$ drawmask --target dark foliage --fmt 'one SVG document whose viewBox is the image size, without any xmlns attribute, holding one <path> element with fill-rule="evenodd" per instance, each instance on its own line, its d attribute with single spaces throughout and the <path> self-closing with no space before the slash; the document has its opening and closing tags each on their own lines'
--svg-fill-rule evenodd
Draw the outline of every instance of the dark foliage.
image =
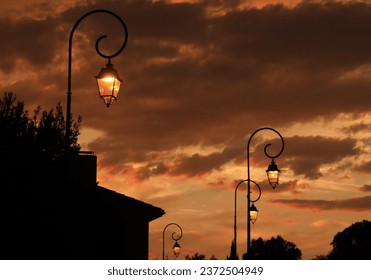
<svg viewBox="0 0 371 280">
<path fill-rule="evenodd" d="M 279 235 L 275 237 L 270 238 L 272 239 L 264 240 L 260 238 L 252 240 L 251 245 L 251 259 L 258 260 L 297 260 L 301 259 L 302 254 L 300 249 L 298 249 L 294 243 L 285 240 Z"/>
<path fill-rule="evenodd" d="M 32 115 L 26 110 L 23 102 L 18 101 L 14 94 L 6 92 L 0 100 L 0 129 L 1 133 L 0 142 L 0 173 L 2 180 L 2 186 L 6 187 L 28 184 L 36 180 L 39 182 L 49 174 L 57 171 L 56 165 L 60 164 L 66 154 L 77 154 L 80 148 L 77 142 L 77 138 L 79 134 L 79 127 L 81 120 L 73 123 L 71 135 L 67 142 L 65 137 L 66 129 L 61 105 L 59 103 L 54 109 L 42 112 L 40 107 L 34 110 Z M 55 171 L 50 169 L 54 167 Z"/>
<path fill-rule="evenodd" d="M 206 255 L 202 254 L 200 254 L 196 252 L 193 256 L 188 255 L 188 253 L 185 257 L 185 260 L 206 260 Z M 217 260 L 213 254 L 210 258 L 210 260 Z"/>
<path fill-rule="evenodd" d="M 371 222 L 366 220 L 361 221 L 363 222 L 357 222 L 348 227 L 341 232 L 339 232 L 335 235 L 331 244 L 334 247 L 326 257 L 326 259 L 351 260 L 371 260 Z"/>
<path fill-rule="evenodd" d="M 236 250 L 236 246 L 234 240 L 232 240 L 231 244 L 231 248 L 229 256 L 226 257 L 227 260 L 238 260 L 239 258 Z"/>
<path fill-rule="evenodd" d="M 205 260 L 206 258 L 207 257 L 203 254 L 195 253 L 193 256 L 187 255 L 185 257 L 186 260 Z"/>
</svg>

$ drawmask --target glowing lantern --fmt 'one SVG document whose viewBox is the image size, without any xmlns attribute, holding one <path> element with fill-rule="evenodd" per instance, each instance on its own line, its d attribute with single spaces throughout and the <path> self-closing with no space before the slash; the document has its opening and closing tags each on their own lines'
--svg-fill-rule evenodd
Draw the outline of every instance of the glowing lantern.
<svg viewBox="0 0 371 280">
<path fill-rule="evenodd" d="M 113 101 L 117 99 L 120 87 L 122 81 L 118 75 L 117 71 L 113 68 L 113 66 L 109 60 L 105 68 L 102 68 L 99 73 L 96 77 L 99 94 L 100 96 L 103 100 L 105 104 L 109 107 Z"/>
<path fill-rule="evenodd" d="M 270 165 L 269 165 L 267 170 L 266 170 L 268 178 L 269 183 L 274 190 L 278 184 L 279 180 L 279 175 L 280 171 L 275 163 L 273 159 L 272 160 L 272 161 Z"/>
<path fill-rule="evenodd" d="M 254 224 L 257 219 L 258 215 L 258 211 L 254 204 L 252 203 L 251 207 L 250 208 L 250 221 Z"/>
<path fill-rule="evenodd" d="M 181 247 L 177 241 L 176 241 L 173 247 L 173 250 L 175 258 L 177 258 L 179 256 Z"/>
</svg>

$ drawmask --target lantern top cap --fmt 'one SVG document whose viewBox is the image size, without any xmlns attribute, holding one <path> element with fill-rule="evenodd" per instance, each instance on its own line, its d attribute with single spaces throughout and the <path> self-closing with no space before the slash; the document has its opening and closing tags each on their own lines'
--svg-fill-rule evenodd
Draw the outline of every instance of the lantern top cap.
<svg viewBox="0 0 371 280">
<path fill-rule="evenodd" d="M 181 247 L 177 241 L 176 241 L 173 247 L 173 249 L 176 248 L 181 248 Z"/>
<path fill-rule="evenodd" d="M 113 68 L 113 65 L 109 59 L 108 62 L 106 65 L 106 67 L 102 68 L 101 69 L 99 73 L 95 78 L 97 79 L 101 79 L 109 77 L 112 77 L 122 82 L 122 80 L 119 76 L 117 70 Z"/>
<path fill-rule="evenodd" d="M 254 204 L 253 202 L 252 205 L 250 207 L 250 211 L 258 212 L 258 210 Z"/>
<path fill-rule="evenodd" d="M 272 159 L 272 161 L 270 165 L 268 167 L 266 171 L 267 172 L 280 172 L 280 171 L 277 166 L 275 162 L 274 163 L 274 159 Z"/>
</svg>

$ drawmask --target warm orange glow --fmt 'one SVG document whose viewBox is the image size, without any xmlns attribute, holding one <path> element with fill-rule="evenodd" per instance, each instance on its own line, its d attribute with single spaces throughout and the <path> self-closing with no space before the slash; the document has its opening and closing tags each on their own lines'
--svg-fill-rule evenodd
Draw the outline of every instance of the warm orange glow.
<svg viewBox="0 0 371 280">
<path fill-rule="evenodd" d="M 274 159 L 272 159 L 272 161 L 270 165 L 268 166 L 267 170 L 266 170 L 269 182 L 272 188 L 275 189 L 275 188 L 278 184 L 279 178 L 279 173 L 280 171 L 274 161 Z"/>
<path fill-rule="evenodd" d="M 113 83 L 115 79 L 114 77 L 105 77 L 101 80 L 108 83 Z"/>
<path fill-rule="evenodd" d="M 120 87 L 122 81 L 119 77 L 117 72 L 113 67 L 113 65 L 109 62 L 104 69 L 103 67 L 100 72 L 96 77 L 98 88 L 99 94 L 102 99 L 103 99 L 105 104 L 106 104 L 108 108 L 112 102 L 117 99 Z"/>
<path fill-rule="evenodd" d="M 277 181 L 278 183 L 279 173 L 278 171 L 269 171 L 268 173 L 268 177 L 271 183 L 272 182 Z"/>
<path fill-rule="evenodd" d="M 254 224 L 256 222 L 258 215 L 258 210 L 253 203 L 250 208 L 250 221 Z"/>
</svg>

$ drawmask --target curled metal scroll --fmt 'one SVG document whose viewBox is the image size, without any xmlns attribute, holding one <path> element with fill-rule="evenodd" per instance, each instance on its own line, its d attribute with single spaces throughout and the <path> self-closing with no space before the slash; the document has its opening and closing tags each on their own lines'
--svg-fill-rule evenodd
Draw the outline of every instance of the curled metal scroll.
<svg viewBox="0 0 371 280">
<path fill-rule="evenodd" d="M 180 240 L 183 234 L 183 230 L 182 229 L 178 224 L 174 223 L 168 223 L 170 224 L 166 225 L 163 231 L 164 234 L 165 232 L 165 231 L 167 228 L 168 227 L 172 225 L 176 226 L 178 227 L 180 231 L 180 235 L 177 237 L 175 237 L 176 232 L 173 232 L 171 236 L 174 241 L 176 241 Z"/>
<path fill-rule="evenodd" d="M 165 258 L 165 232 L 168 227 L 173 225 L 174 226 L 178 227 L 180 231 L 180 235 L 177 236 L 179 237 L 175 237 L 176 232 L 173 232 L 171 236 L 174 241 L 176 242 L 182 238 L 183 232 L 182 228 L 176 223 L 168 223 L 163 230 L 163 248 L 162 253 L 163 261 Z"/>
<path fill-rule="evenodd" d="M 125 31 L 125 36 L 124 41 L 120 49 L 116 52 L 111 55 L 106 55 L 101 52 L 99 48 L 99 44 L 101 40 L 107 38 L 107 35 L 103 35 L 98 38 L 95 45 L 96 51 L 101 57 L 109 59 L 115 57 L 121 53 L 126 46 L 128 38 L 128 31 L 126 26 L 123 20 L 115 14 L 109 11 L 103 10 L 100 11 L 108 12 L 110 14 L 114 16 L 119 20 Z"/>
<path fill-rule="evenodd" d="M 279 157 L 282 153 L 284 149 L 285 145 L 284 139 L 283 138 L 281 134 L 276 130 L 272 128 L 268 127 L 264 127 L 255 131 L 250 137 L 248 143 L 248 148 L 249 150 L 249 145 L 251 141 L 251 140 L 255 134 L 263 130 L 270 130 L 274 132 L 280 137 L 282 145 L 281 149 L 277 154 L 273 155 L 273 156 L 268 153 L 268 147 L 272 145 L 271 143 L 267 144 L 264 148 L 264 152 L 267 157 L 273 159 Z"/>
<path fill-rule="evenodd" d="M 123 43 L 118 51 L 110 55 L 107 55 L 101 52 L 99 48 L 99 44 L 101 40 L 107 38 L 107 35 L 103 35 L 99 37 L 96 41 L 95 45 L 96 51 L 101 57 L 109 59 L 115 57 L 121 53 L 126 46 L 128 39 L 128 30 L 124 21 L 115 13 L 111 11 L 102 9 L 97 9 L 99 10 L 94 10 L 87 13 L 81 17 L 80 18 L 75 24 L 72 29 L 70 35 L 70 41 L 69 39 L 70 44 L 70 48 L 71 48 L 73 35 L 77 27 L 80 23 L 82 21 L 87 17 L 93 14 L 102 13 L 108 14 L 111 15 L 117 19 L 121 24 L 125 32 L 125 35 Z"/>
<path fill-rule="evenodd" d="M 251 182 L 257 187 L 258 191 L 258 195 L 256 199 L 255 200 L 251 199 L 251 195 L 250 198 L 250 202 L 254 203 L 258 201 L 260 199 L 261 195 L 261 189 L 259 185 L 255 181 L 251 180 L 249 181 Z"/>
</svg>

